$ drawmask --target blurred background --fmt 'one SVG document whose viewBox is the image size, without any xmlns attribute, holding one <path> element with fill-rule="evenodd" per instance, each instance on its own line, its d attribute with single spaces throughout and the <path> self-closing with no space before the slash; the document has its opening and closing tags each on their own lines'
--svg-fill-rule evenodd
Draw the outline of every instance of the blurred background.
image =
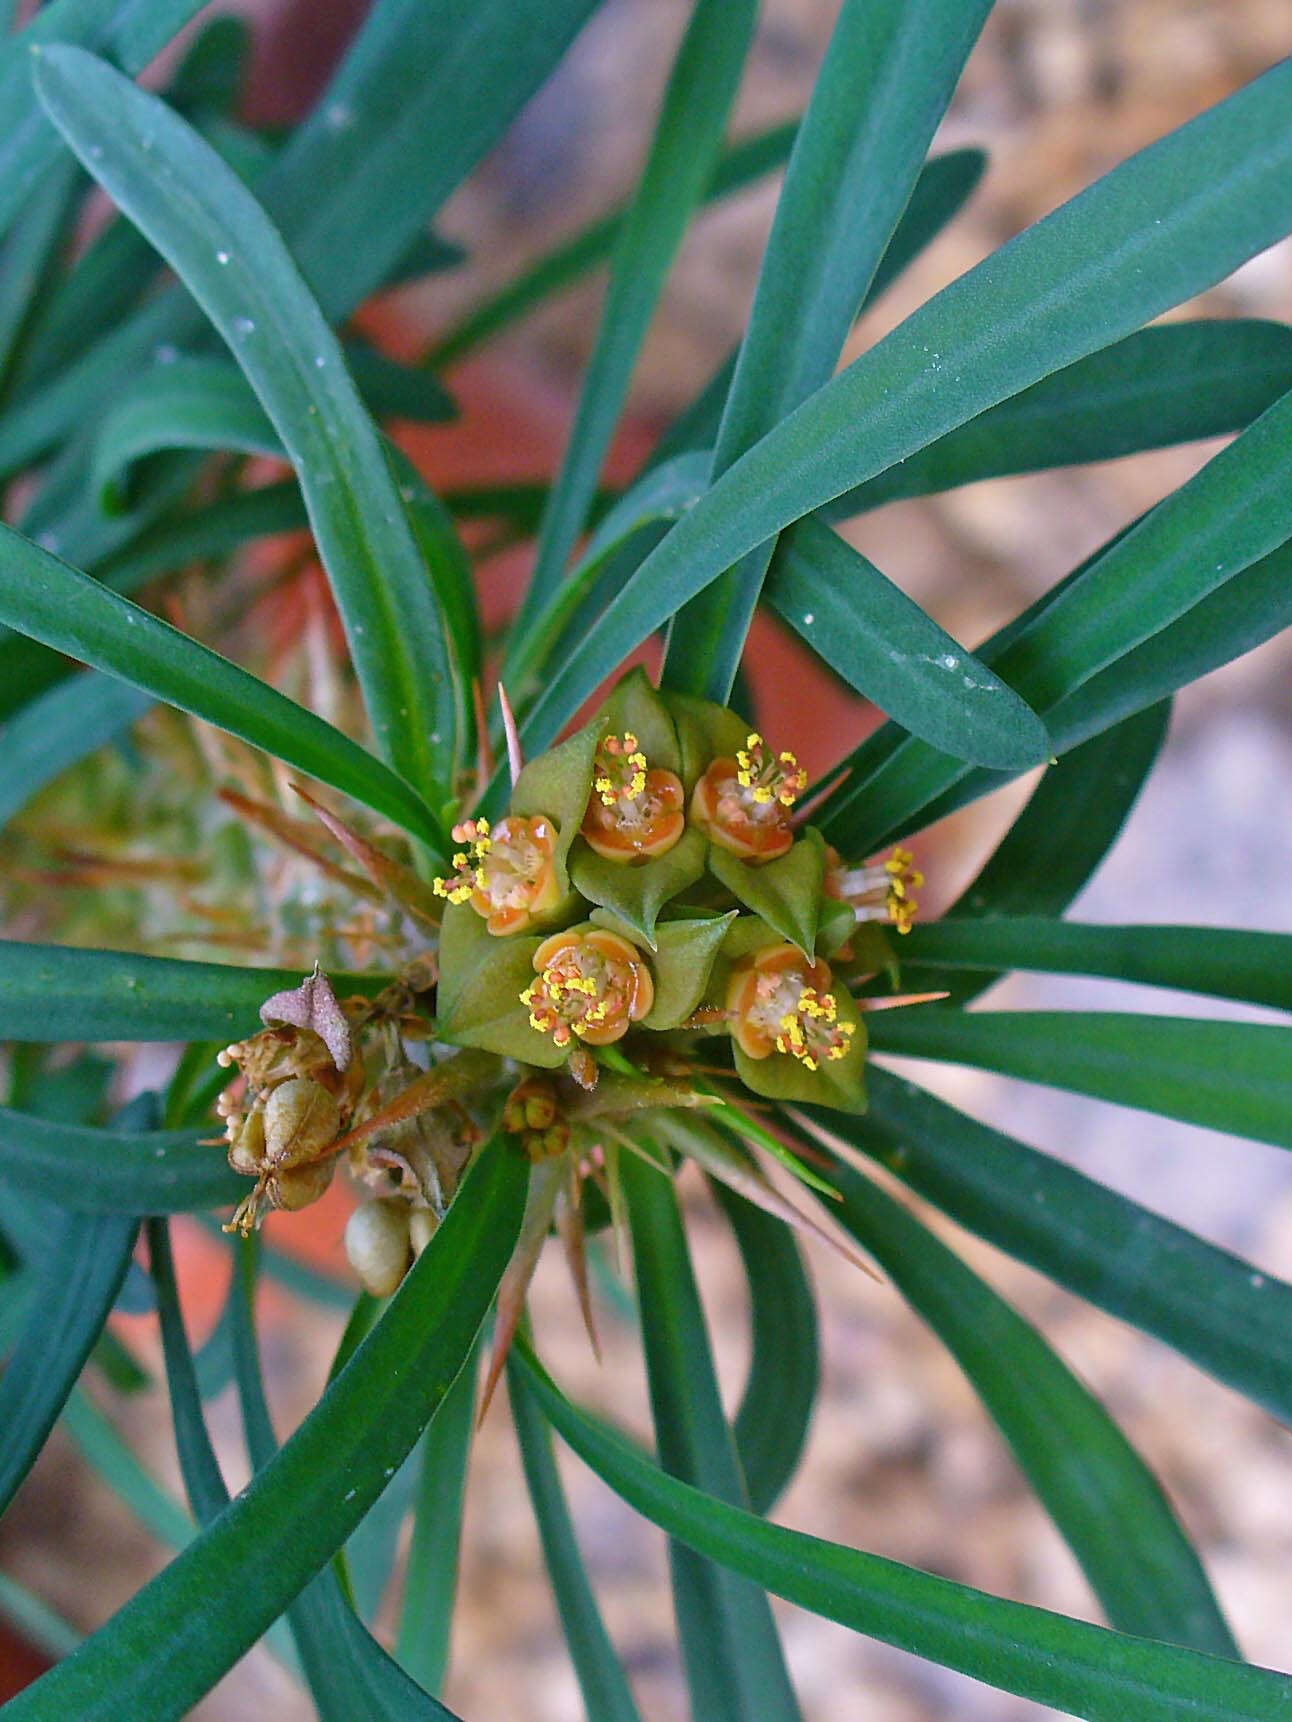
<svg viewBox="0 0 1292 1722">
<path fill-rule="evenodd" d="M 859 351 L 926 297 L 1125 156 L 1233 90 L 1292 48 L 1292 22 L 1281 0 L 999 0 L 938 141 L 988 149 L 989 171 L 967 209 L 865 319 L 853 339 Z M 821 1295 L 825 1389 L 802 1470 L 776 1513 L 781 1521 L 1028 1602 L 1094 1619 L 1089 1590 L 954 1366 L 893 1292 L 818 1251 L 809 1264 Z M 1292 1447 L 1286 1430 L 1170 1353 L 934 1218 L 976 1269 L 1036 1322 L 1113 1412 L 1163 1481 L 1203 1555 L 1244 1650 L 1255 1661 L 1292 1670 L 1285 1587 L 1292 1554 Z M 1225 922 L 1292 931 L 1292 649 L 1283 639 L 1214 675 L 1180 696 L 1164 758 L 1111 857 L 1072 912 L 1078 919 Z M 474 300 L 631 187 L 688 6 L 681 0 L 608 0 L 548 85 L 438 224 L 470 254 L 468 265 L 392 296 L 377 321 L 395 347 L 416 351 Z M 871 558 L 971 646 L 1215 452 L 1198 445 L 1074 471 L 1003 480 L 880 510 L 848 530 Z M 1292 1167 L 1281 1151 L 983 1075 L 911 1068 L 960 1105 L 1247 1256 L 1260 1271 L 1292 1275 Z M 558 1631 L 501 1396 L 474 1449 L 449 1705 L 465 1716 L 572 1722 L 583 1714 Z M 465 411 L 460 424 L 418 433 L 418 459 L 441 483 L 539 477 L 559 456 L 599 309 L 601 276 L 562 296 L 448 378 Z M 0 1530 L 0 1566 L 85 1630 L 101 1622 L 164 1560 L 163 1550 L 57 1434 Z M 619 458 L 631 464 L 701 385 L 743 326 L 776 196 L 772 181 L 699 216 L 641 360 Z M 777 1604 L 807 1722 L 1033 1722 L 1051 1714 Z M 687 1706 L 676 1663 L 663 1539 L 564 1455 L 562 1465 L 593 1579 L 649 1722 L 681 1722 Z M 264 0 L 232 7 L 259 20 L 247 117 L 282 123 L 307 105 L 365 7 L 347 0 Z M 819 766 L 872 726 L 876 716 L 819 675 L 767 624 L 757 636 L 760 726 Z M 568 1286 L 544 1264 L 533 1306 L 542 1346 L 569 1392 L 648 1428 L 637 1339 L 603 1304 L 604 1366 L 592 1363 Z M 834 0 L 766 0 L 734 127 L 737 135 L 794 115 L 805 102 L 837 9 Z M 268 1287 L 265 1361 L 281 1430 L 317 1397 L 341 1322 Z M 742 1385 L 749 1343 L 739 1258 L 697 1181 L 689 1190 L 695 1252 L 732 1404 Z M 916 843 L 933 913 L 970 877 L 1024 792 L 1022 787 L 961 815 Z M 1030 977 L 996 990 L 991 1004 L 1215 1013 L 1225 1006 L 1108 983 Z M 311 1715 L 276 1665 L 258 1649 L 193 1713 L 205 1722 Z M 1290 317 L 1292 250 L 1284 243 L 1200 302 L 1207 315 Z M 177 1495 L 180 1490 L 162 1389 L 100 1402 L 114 1423 Z M 184 1234 L 185 1294 L 199 1341 L 222 1303 L 223 1251 L 194 1226 Z M 277 1230 L 279 1241 L 336 1262 L 344 1211 L 328 1207 Z M 229 1390 L 213 1406 L 213 1426 L 232 1485 L 246 1477 Z M 148 1319 L 123 1318 L 120 1331 L 145 1359 L 160 1359 Z M 517 570 L 492 573 L 502 598 Z"/>
</svg>

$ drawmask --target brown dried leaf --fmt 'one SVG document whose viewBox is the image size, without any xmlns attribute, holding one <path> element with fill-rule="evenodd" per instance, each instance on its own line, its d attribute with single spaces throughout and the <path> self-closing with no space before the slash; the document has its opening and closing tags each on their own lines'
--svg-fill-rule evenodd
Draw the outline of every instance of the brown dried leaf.
<svg viewBox="0 0 1292 1722">
<path fill-rule="evenodd" d="M 433 889 L 411 869 L 387 855 L 348 825 L 334 812 L 317 800 L 298 783 L 293 782 L 292 786 L 311 808 L 329 832 L 365 870 L 381 894 L 424 924 L 439 925 L 444 903 L 434 895 Z"/>
<path fill-rule="evenodd" d="M 556 1225 L 576 1292 L 580 1309 L 595 1358 L 600 1363 L 601 1355 L 595 1324 L 588 1280 L 584 1223 L 577 1170 L 572 1163 L 566 1180 L 559 1192 L 555 1212 Z"/>
<path fill-rule="evenodd" d="M 222 788 L 217 794 L 224 803 L 273 837 L 284 846 L 306 857 L 325 875 L 367 901 L 385 906 L 385 895 L 364 877 L 341 866 L 317 848 L 314 828 L 293 818 L 272 804 L 259 802 L 229 788 Z"/>
<path fill-rule="evenodd" d="M 565 1156 L 535 1164 L 531 1175 L 526 1207 L 516 1248 L 502 1279 L 497 1296 L 497 1308 L 492 1355 L 482 1394 L 479 1421 L 483 1421 L 494 1393 L 524 1307 L 527 1291 L 549 1232 L 558 1197 L 569 1174 Z"/>
<path fill-rule="evenodd" d="M 299 987 L 282 991 L 271 996 L 260 1008 L 261 1019 L 268 1026 L 284 1024 L 314 1031 L 325 1044 L 337 1071 L 344 1071 L 350 1064 L 353 1054 L 353 1045 L 348 1023 L 329 981 L 316 964 L 313 973 L 305 978 Z"/>
</svg>

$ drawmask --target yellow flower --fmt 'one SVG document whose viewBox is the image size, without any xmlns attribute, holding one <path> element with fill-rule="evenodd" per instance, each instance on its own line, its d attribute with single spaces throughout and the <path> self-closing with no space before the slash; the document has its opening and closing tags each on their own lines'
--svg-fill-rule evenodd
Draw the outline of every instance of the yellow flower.
<svg viewBox="0 0 1292 1722">
<path fill-rule="evenodd" d="M 795 945 L 784 943 L 764 948 L 736 965 L 729 983 L 726 1002 L 733 1037 L 747 1056 L 760 1061 L 776 1052 L 796 1058 L 809 1070 L 817 1070 L 822 1062 L 841 1060 L 847 1053 L 855 1024 L 840 1020 L 835 996 L 830 992 L 831 970 L 823 960 L 810 961 Z"/>
<path fill-rule="evenodd" d="M 522 932 L 539 916 L 559 903 L 561 892 L 554 864 L 557 829 L 553 821 L 541 815 L 528 818 L 512 815 L 491 828 L 486 820 L 469 821 L 453 827 L 453 839 L 469 846 L 453 857 L 454 876 L 434 880 L 435 893 L 453 903 L 469 902 L 476 913 L 486 920 L 488 931 L 497 936 Z"/>
<path fill-rule="evenodd" d="M 751 733 L 735 756 L 715 759 L 694 787 L 690 811 L 693 821 L 706 832 L 711 841 L 750 862 L 767 862 L 787 852 L 794 841 L 788 813 L 806 784 L 806 775 L 793 754 L 785 750 L 774 757 L 759 734 Z"/>
<path fill-rule="evenodd" d="M 648 1014 L 654 999 L 654 983 L 642 953 L 628 941 L 605 930 L 559 932 L 546 939 L 533 956 L 536 980 L 519 995 L 529 1009 L 531 1027 L 550 1036 L 558 1047 L 570 1046 L 576 1038 L 592 1045 L 607 1045 L 622 1038 L 632 1024 Z"/>
<path fill-rule="evenodd" d="M 597 749 L 593 787 L 581 830 L 591 849 L 607 859 L 624 863 L 665 854 L 680 840 L 685 827 L 684 790 L 680 779 L 670 770 L 650 768 L 634 734 L 606 736 Z"/>
</svg>

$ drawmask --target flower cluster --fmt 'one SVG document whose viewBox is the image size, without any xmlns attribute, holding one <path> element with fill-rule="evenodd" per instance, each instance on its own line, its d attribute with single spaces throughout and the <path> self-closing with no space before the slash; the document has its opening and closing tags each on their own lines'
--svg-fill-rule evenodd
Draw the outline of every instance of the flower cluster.
<svg viewBox="0 0 1292 1722">
<path fill-rule="evenodd" d="M 256 1181 L 233 1223 L 248 1230 L 266 1207 L 300 1207 L 324 1192 L 341 1157 L 367 1196 L 346 1227 L 346 1250 L 363 1285 L 376 1296 L 391 1293 L 429 1242 L 479 1140 L 500 1128 L 531 1161 L 530 1197 L 518 1252 L 501 1290 L 492 1385 L 548 1228 L 561 1233 L 589 1323 L 582 1253 L 584 1184 L 592 1179 L 616 1215 L 619 1147 L 640 1148 L 636 1133 L 671 1144 L 793 1224 L 808 1223 L 748 1157 L 768 1136 L 742 1109 L 746 1093 L 854 1110 L 864 1105 L 864 983 L 892 964 L 882 927 L 908 931 L 922 880 L 906 850 L 867 866 L 847 865 L 795 811 L 807 778 L 792 752 L 775 749 L 730 710 L 656 689 L 634 670 L 588 726 L 518 770 L 508 809 L 454 825 L 451 869 L 429 889 L 377 858 L 373 873 L 422 928 L 439 917 L 438 936 L 420 961 L 375 997 L 338 1001 L 320 974 L 264 1005 L 265 1030 L 222 1055 L 239 1072 L 221 1099 L 232 1165 Z M 740 1136 L 745 1153 L 723 1140 L 723 1129 Z"/>
<path fill-rule="evenodd" d="M 905 850 L 869 867 L 845 867 L 816 831 L 793 817 L 807 777 L 793 753 L 775 748 L 725 707 L 653 689 L 642 671 L 633 671 L 587 728 L 523 768 L 508 813 L 491 829 L 481 819 L 454 830 L 472 848 L 454 858 L 455 875 L 435 885 L 449 903 L 444 922 L 437 1030 L 457 1045 L 487 1047 L 533 1069 L 567 1069 L 585 1086 L 595 1082 L 607 1048 L 623 1043 L 640 1065 L 661 1049 L 684 1064 L 701 1062 L 701 1042 L 729 1036 L 734 1077 L 758 1095 L 861 1106 L 865 1037 L 849 982 L 863 979 L 849 942 L 858 922 L 880 917 L 904 932 L 914 917 L 919 876 Z"/>
</svg>

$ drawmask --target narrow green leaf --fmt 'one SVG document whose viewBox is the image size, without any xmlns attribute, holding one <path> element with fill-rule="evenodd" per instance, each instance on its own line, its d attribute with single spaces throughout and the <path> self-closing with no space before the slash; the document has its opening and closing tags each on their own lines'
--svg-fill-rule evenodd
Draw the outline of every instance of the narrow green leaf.
<svg viewBox="0 0 1292 1722">
<path fill-rule="evenodd" d="M 355 1612 L 371 1629 L 391 1586 L 400 1538 L 415 1497 L 425 1439 L 425 1435 L 387 1484 L 387 1488 L 350 1537 L 337 1564 L 343 1560 Z M 429 1691 L 428 1685 L 414 1674 L 415 1683 Z"/>
<path fill-rule="evenodd" d="M 987 163 L 982 151 L 966 149 L 935 156 L 924 163 L 908 204 L 886 250 L 861 308 L 867 310 L 962 208 L 978 184 Z M 737 347 L 722 361 L 698 395 L 660 439 L 650 458 L 655 466 L 684 452 L 713 447 L 739 351 Z"/>
<path fill-rule="evenodd" d="M 20 1190 L 41 1197 L 55 1191 L 80 1213 L 102 1215 L 168 1213 L 235 1203 L 245 1192 L 245 1182 L 228 1168 L 220 1145 L 204 1145 L 201 1137 L 210 1131 L 125 1131 L 55 1123 L 0 1107 L 0 1172 Z"/>
<path fill-rule="evenodd" d="M 1198 1558 L 1154 1476 L 1095 1397 L 1078 1381 L 1041 1335 L 902 1205 L 852 1170 L 837 1164 L 832 1175 L 844 1201 L 828 1204 L 830 1213 L 857 1239 L 956 1358 L 1052 1519 L 1079 1561 L 1111 1624 L 1124 1632 L 1234 1658 L 1240 1657 Z"/>
<path fill-rule="evenodd" d="M 100 1372 L 105 1382 L 113 1391 L 126 1395 L 139 1393 L 153 1385 L 153 1378 L 135 1356 L 111 1330 L 104 1328 L 90 1355 L 90 1364 Z M 124 1314 L 151 1314 L 155 1303 L 150 1297 L 147 1303 L 136 1299 L 131 1292 L 131 1277 L 129 1271 L 114 1308 Z M 143 1284 L 151 1291 L 150 1281 L 142 1280 Z M 138 1271 L 138 1264 L 133 1262 L 130 1267 Z"/>
<path fill-rule="evenodd" d="M 132 315 L 161 270 L 156 252 L 128 221 L 116 217 L 103 226 L 54 282 L 35 310 L 19 356 L 16 383 L 23 394 Z M 251 37 L 243 20 L 218 16 L 197 32 L 162 93 L 172 105 L 195 125 L 241 177 L 248 180 L 263 172 L 273 152 L 266 138 L 237 124 L 232 117 L 237 100 L 236 84 Z M 64 156 L 69 166 L 78 167 L 73 158 Z"/>
<path fill-rule="evenodd" d="M 450 1715 L 442 1706 L 416 1686 L 370 1634 L 346 1599 L 335 1566 L 327 1566 L 288 1603 L 287 1617 L 305 1676 L 321 1722 L 352 1722 L 359 1716 L 378 1722 L 434 1722 Z M 254 1243 L 241 1239 L 235 1260 L 236 1294 L 233 1303 L 233 1351 L 246 1443 L 254 1472 L 263 1471 L 279 1450 L 264 1393 L 254 1315 L 256 1264 Z"/>
<path fill-rule="evenodd" d="M 597 341 L 587 366 L 571 437 L 543 516 L 533 575 L 514 630 L 521 638 L 531 617 L 559 585 L 566 561 L 583 528 L 638 354 L 665 280 L 693 212 L 715 170 L 721 140 L 751 40 L 757 11 L 753 0 L 697 0 L 673 66 L 642 175 L 616 247 Z"/>
<path fill-rule="evenodd" d="M 781 535 L 765 591 L 773 608 L 849 684 L 913 734 L 945 753 L 999 769 L 1023 769 L 1047 759 L 1052 751 L 1043 723 L 1013 689 L 943 630 L 872 563 L 820 521 L 806 518 Z"/>
<path fill-rule="evenodd" d="M 638 542 L 611 551 L 609 561 L 589 568 L 583 559 L 569 575 L 570 597 L 563 584 L 543 607 L 524 637 L 513 631 L 510 647 L 516 662 L 532 669 L 543 657 L 557 668 L 548 672 L 558 710 L 569 718 L 581 701 L 569 699 L 562 668 L 572 648 L 604 604 L 636 567 L 639 550 L 642 557 L 659 541 L 659 525 L 691 505 L 707 486 L 708 464 L 704 453 L 712 447 L 736 359 L 734 351 L 719 367 L 702 392 L 659 441 L 638 484 L 644 487 L 650 474 L 677 459 L 676 484 L 661 482 L 660 517 L 649 520 L 626 498 L 616 525 L 625 526 L 638 517 Z M 986 161 L 981 152 L 966 149 L 927 161 L 874 279 L 866 303 L 872 303 L 957 212 L 977 184 Z M 492 815 L 505 801 L 505 767 L 500 767 L 481 806 Z M 693 477 L 697 490 L 688 497 Z M 553 735 L 565 718 L 554 723 Z"/>
<path fill-rule="evenodd" d="M 742 1505 L 747 1500 L 732 1437 L 720 1401 L 704 1322 L 671 1178 L 627 1154 L 620 1162 L 632 1233 L 645 1353 L 660 1462 L 672 1473 L 725 1500 Z M 716 1722 L 768 1722 L 799 1716 L 767 1598 L 755 1587 L 730 1577 L 681 1545 L 671 1543 L 670 1560 L 681 1641 L 694 1715 Z"/>
<path fill-rule="evenodd" d="M 448 685 L 437 684 L 433 692 L 438 725 L 458 737 L 457 770 L 474 768 L 477 737 L 473 685 L 483 678 L 483 635 L 472 562 L 446 505 L 433 493 L 412 462 L 393 442 L 386 446 L 418 545 L 428 568 L 447 629 L 451 672 Z"/>
<path fill-rule="evenodd" d="M 1292 393 L 1287 392 L 1195 475 L 1135 526 L 1014 637 L 995 661 L 996 668 L 1036 706 L 1045 709 L 1181 616 L 1227 580 L 1280 547 L 1292 534 Z"/>
<path fill-rule="evenodd" d="M 182 1716 L 235 1662 L 342 1544 L 407 1454 L 448 1391 L 475 1338 L 518 1234 L 526 1179 L 525 1165 L 496 1144 L 484 1150 L 443 1223 L 377 1325 L 313 1411 L 250 1484 L 193 1544 L 67 1660 L 10 1703 L 10 1722 L 134 1719 L 155 1722 Z"/>
<path fill-rule="evenodd" d="M 470 310 L 432 343 L 423 362 L 440 368 L 455 362 L 570 285 L 613 254 L 621 240 L 628 209 L 621 205 L 539 256 L 517 277 Z M 719 200 L 779 168 L 788 156 L 797 130 L 797 120 L 761 131 L 730 146 L 718 162 L 701 200 L 702 206 Z"/>
<path fill-rule="evenodd" d="M 0 250 L 0 379 L 8 390 L 11 371 L 28 336 L 41 296 L 49 290 L 49 280 L 71 216 L 75 213 L 84 183 L 74 162 L 66 159 L 52 162 L 32 188 L 27 201 Z"/>
<path fill-rule="evenodd" d="M 1021 813 L 976 877 L 947 912 L 949 918 L 988 919 L 1016 914 L 1061 915 L 1092 876 L 1118 836 L 1160 751 L 1170 717 L 1170 701 L 1164 701 L 1074 749 L 1059 768 L 1047 770 Z M 948 991 L 951 1002 L 962 1005 L 980 995 L 1000 974 L 922 966 L 921 991 Z"/>
<path fill-rule="evenodd" d="M 376 0 L 335 76 L 309 116 L 256 183 L 258 197 L 286 237 L 326 316 L 338 323 L 383 282 L 445 199 L 482 157 L 550 71 L 599 0 L 479 0 L 465 12 L 457 0 Z M 0 471 L 13 471 L 84 422 L 87 401 L 103 402 L 151 361 L 157 348 L 176 348 L 202 336 L 202 322 L 185 294 L 167 291 L 32 392 L 0 422 Z"/>
<path fill-rule="evenodd" d="M 1054 744 L 1065 751 L 1260 645 L 1292 624 L 1292 543 L 1288 543 L 1238 572 L 1180 617 L 1058 701 L 1049 714 Z"/>
<path fill-rule="evenodd" d="M 199 1395 L 203 1404 L 209 1403 L 232 1384 L 234 1376 L 233 1341 L 232 1337 L 233 1303 L 236 1287 L 230 1282 L 216 1322 L 194 1358 L 195 1371 Z"/>
<path fill-rule="evenodd" d="M 3 729 L 4 748 L 0 756 L 0 826 L 8 823 L 29 801 L 64 771 L 80 762 L 101 747 L 121 737 L 154 703 L 150 695 L 131 685 L 91 671 L 51 688 L 27 705 Z"/>
<path fill-rule="evenodd" d="M 989 860 L 947 913 L 953 916 L 983 918 L 1014 914 L 1060 915 L 1085 886 L 1121 831 L 1158 756 L 1170 716 L 1169 703 L 1163 703 L 1073 751 L 1060 769 L 1047 772 Z"/>
<path fill-rule="evenodd" d="M 560 678 L 536 704 L 525 727 L 529 746 L 541 745 L 565 712 L 592 693 L 607 663 L 617 662 L 697 592 L 785 526 L 1062 366 L 1109 344 L 1222 277 L 1292 229 L 1292 141 L 1284 120 L 1292 92 L 1292 62 L 1285 63 L 1135 156 L 954 282 L 794 411 L 719 478 L 707 495 L 676 524 L 574 650 Z"/>
<path fill-rule="evenodd" d="M 0 525 L 0 620 L 49 646 L 130 683 L 245 740 L 384 814 L 442 850 L 438 823 L 409 785 L 336 729 L 238 667 L 8 529 Z"/>
<path fill-rule="evenodd" d="M 712 1177 L 709 1187 L 732 1228 L 742 1258 L 750 1295 L 751 1321 L 750 1367 L 733 1431 L 751 1509 L 766 1516 L 795 1474 L 805 1446 L 820 1384 L 820 1365 L 815 1301 L 794 1236 L 786 1224 L 752 1204 Z"/>
<path fill-rule="evenodd" d="M 1262 1722 L 1292 1714 L 1292 1680 L 1284 1674 L 1130 1636 L 993 1596 L 870 1554 L 777 1526 L 666 1475 L 621 1437 L 567 1401 L 522 1341 L 516 1354 L 546 1415 L 568 1444 L 631 1506 L 699 1551 L 817 1614 L 1000 1688 L 1095 1722 Z"/>
<path fill-rule="evenodd" d="M 91 483 L 105 508 L 119 513 L 126 505 L 130 490 L 130 469 L 136 461 L 165 449 L 184 448 L 282 456 L 282 443 L 238 369 L 220 358 L 205 358 L 179 358 L 148 371 L 106 414 L 96 441 Z"/>
<path fill-rule="evenodd" d="M 229 1495 L 206 1425 L 195 1364 L 184 1327 L 176 1283 L 167 1222 L 162 1218 L 150 1218 L 146 1223 L 151 1274 L 156 1289 L 162 1341 L 176 1447 L 187 1497 L 198 1524 L 209 1524 L 228 1503 Z"/>
<path fill-rule="evenodd" d="M 1175 322 L 1145 329 L 1054 373 L 970 421 L 828 505 L 830 519 L 840 519 L 900 498 L 930 494 L 993 477 L 1118 458 L 1144 450 L 1228 434 L 1246 427 L 1292 386 L 1292 328 L 1272 322 L 1238 319 Z"/>
<path fill-rule="evenodd" d="M 449 673 L 441 612 L 382 445 L 348 372 L 340 348 L 280 236 L 253 196 L 190 127 L 159 101 L 80 49 L 56 48 L 42 52 L 35 76 L 42 103 L 89 170 L 178 273 L 230 348 L 278 433 L 302 487 L 316 543 L 338 603 L 379 750 L 412 784 L 442 801 L 448 798 L 456 738 L 436 730 L 430 692 Z"/>
<path fill-rule="evenodd" d="M 1060 698 L 1042 713 L 1058 756 L 1147 709 L 1194 680 L 1260 644 L 1292 622 L 1292 546 L 1290 542 L 1236 573 L 1177 619 Z M 860 750 L 846 762 L 852 773 L 818 814 L 833 840 L 850 848 L 872 850 L 915 825 L 938 818 L 1006 782 L 1000 775 L 965 767 L 925 751 L 921 743 L 901 743 L 899 732 L 879 731 L 873 754 Z M 980 657 L 995 664 L 1015 637 L 1107 553 L 1107 548 L 978 650 Z"/>
<path fill-rule="evenodd" d="M 626 1676 L 607 1632 L 578 1547 L 546 1423 L 521 1368 L 509 1363 L 507 1377 L 509 1397 L 527 1485 L 566 1642 L 588 1716 L 599 1722 L 641 1722 Z"/>
<path fill-rule="evenodd" d="M 922 162 L 992 2 L 986 0 L 844 0 L 788 165 L 747 328 L 718 431 L 712 468 L 715 480 L 829 378 L 919 175 Z M 727 699 L 776 541 L 771 538 L 752 549 L 719 580 L 704 588 L 679 612 L 671 628 L 663 671 L 664 684 L 721 701 Z"/>
<path fill-rule="evenodd" d="M 169 85 L 168 99 L 185 114 L 207 111 L 227 115 L 235 110 L 249 65 L 252 48 L 251 32 L 246 19 L 229 15 L 213 17 L 204 24 L 192 40 Z"/>
<path fill-rule="evenodd" d="M 0 142 L 0 231 L 6 228 L 32 186 L 60 152 L 60 141 L 37 101 L 30 75 L 31 57 L 44 43 L 75 42 L 110 54 L 130 76 L 142 70 L 201 7 L 202 0 L 55 0 L 41 8 L 23 29 L 0 44 L 0 111 L 5 117 L 5 130 Z"/>
<path fill-rule="evenodd" d="M 0 1381 L 0 1513 L 7 1506 L 38 1455 L 107 1318 L 124 1279 L 138 1228 L 137 1218 L 113 1214 L 67 1214 L 60 1234 L 50 1240 L 33 1313 Z"/>
<path fill-rule="evenodd" d="M 111 512 L 124 509 L 132 492 L 132 468 L 148 456 L 174 449 L 229 451 L 284 457 L 283 445 L 268 416 L 236 365 L 215 357 L 182 357 L 154 366 L 109 410 L 97 432 L 90 486 Z M 405 418 L 418 422 L 440 422 L 454 415 L 453 403 L 431 380 L 360 344 L 348 343 L 343 352 L 363 399 L 375 416 Z"/>
<path fill-rule="evenodd" d="M 1292 1147 L 1292 1027 L 1116 1013 L 1039 1011 L 970 1013 L 937 1006 L 874 1014 L 869 1023 L 873 1051 L 971 1065 L 1285 1147 Z"/>
<path fill-rule="evenodd" d="M 1050 721 L 1056 748 L 1086 739 L 1091 730 L 1071 721 L 1071 710 L 1100 712 L 1099 723 L 1120 717 L 1179 685 L 1176 675 L 1203 650 L 1213 655 L 1222 640 L 1227 651 L 1234 622 L 1214 636 L 1200 631 L 1196 612 L 1205 601 L 1268 559 L 1275 579 L 1292 567 L 1292 392 L 1290 391 L 1180 488 L 1111 545 L 1018 626 L 991 659 L 995 667 Z M 1082 700 L 1083 689 L 1103 672 L 1116 688 L 1133 688 L 1135 700 L 1108 708 L 1107 691 Z M 1179 641 L 1161 638 L 1172 625 L 1183 627 L 1192 649 L 1182 653 Z M 1251 606 L 1240 597 L 1237 625 L 1244 633 L 1251 625 Z M 1286 611 L 1286 591 L 1270 607 L 1278 617 Z M 882 808 L 884 791 L 872 786 L 870 800 Z M 1261 634 L 1273 631 L 1261 616 Z M 1148 654 L 1149 673 L 1139 653 Z M 1268 577 L 1258 589 L 1269 592 Z"/>
<path fill-rule="evenodd" d="M 414 1522 L 404 1579 L 404 1592 L 395 1655 L 402 1668 L 428 1692 L 441 1691 L 448 1666 L 452 1623 L 458 1585 L 461 1529 L 474 1416 L 479 1348 L 478 1344 L 422 1439 L 417 1461 L 418 1477 Z"/>
<path fill-rule="evenodd" d="M 230 1040 L 257 1028 L 259 1005 L 276 992 L 298 985 L 302 975 L 292 970 L 245 968 L 137 955 L 132 953 L 37 945 L 0 939 L 0 1040 Z M 388 982 L 384 977 L 337 974 L 331 977 L 341 993 L 372 995 Z"/>
<path fill-rule="evenodd" d="M 904 969 L 932 966 L 974 970 L 1012 969 L 1036 972 L 1094 975 L 1292 1010 L 1292 935 L 1220 928 L 1159 925 L 1094 926 L 1055 920 L 1044 915 L 964 920 L 948 919 L 913 928 L 899 953 Z"/>
<path fill-rule="evenodd" d="M 708 449 L 686 451 L 658 465 L 652 466 L 607 510 L 576 563 L 512 645 L 507 684 L 518 692 L 527 689 L 528 680 L 540 667 L 614 555 L 646 528 L 679 519 L 707 489 L 711 455 Z"/>
<path fill-rule="evenodd" d="M 378 288 L 403 259 L 413 241 L 545 81 L 601 0 L 477 0 L 465 9 L 458 0 L 376 0 L 341 66 L 306 121 L 296 130 L 263 183 L 263 202 L 290 240 L 294 254 L 329 319 L 339 321 Z"/>
<path fill-rule="evenodd" d="M 910 1083 L 872 1066 L 869 1113 L 858 1119 L 807 1107 L 815 1123 L 877 1161 L 968 1229 L 1109 1313 L 1163 1340 L 1210 1374 L 1267 1408 L 1281 1422 L 1292 1420 L 1292 1288 L 1046 1154 L 971 1118 Z"/>
</svg>

